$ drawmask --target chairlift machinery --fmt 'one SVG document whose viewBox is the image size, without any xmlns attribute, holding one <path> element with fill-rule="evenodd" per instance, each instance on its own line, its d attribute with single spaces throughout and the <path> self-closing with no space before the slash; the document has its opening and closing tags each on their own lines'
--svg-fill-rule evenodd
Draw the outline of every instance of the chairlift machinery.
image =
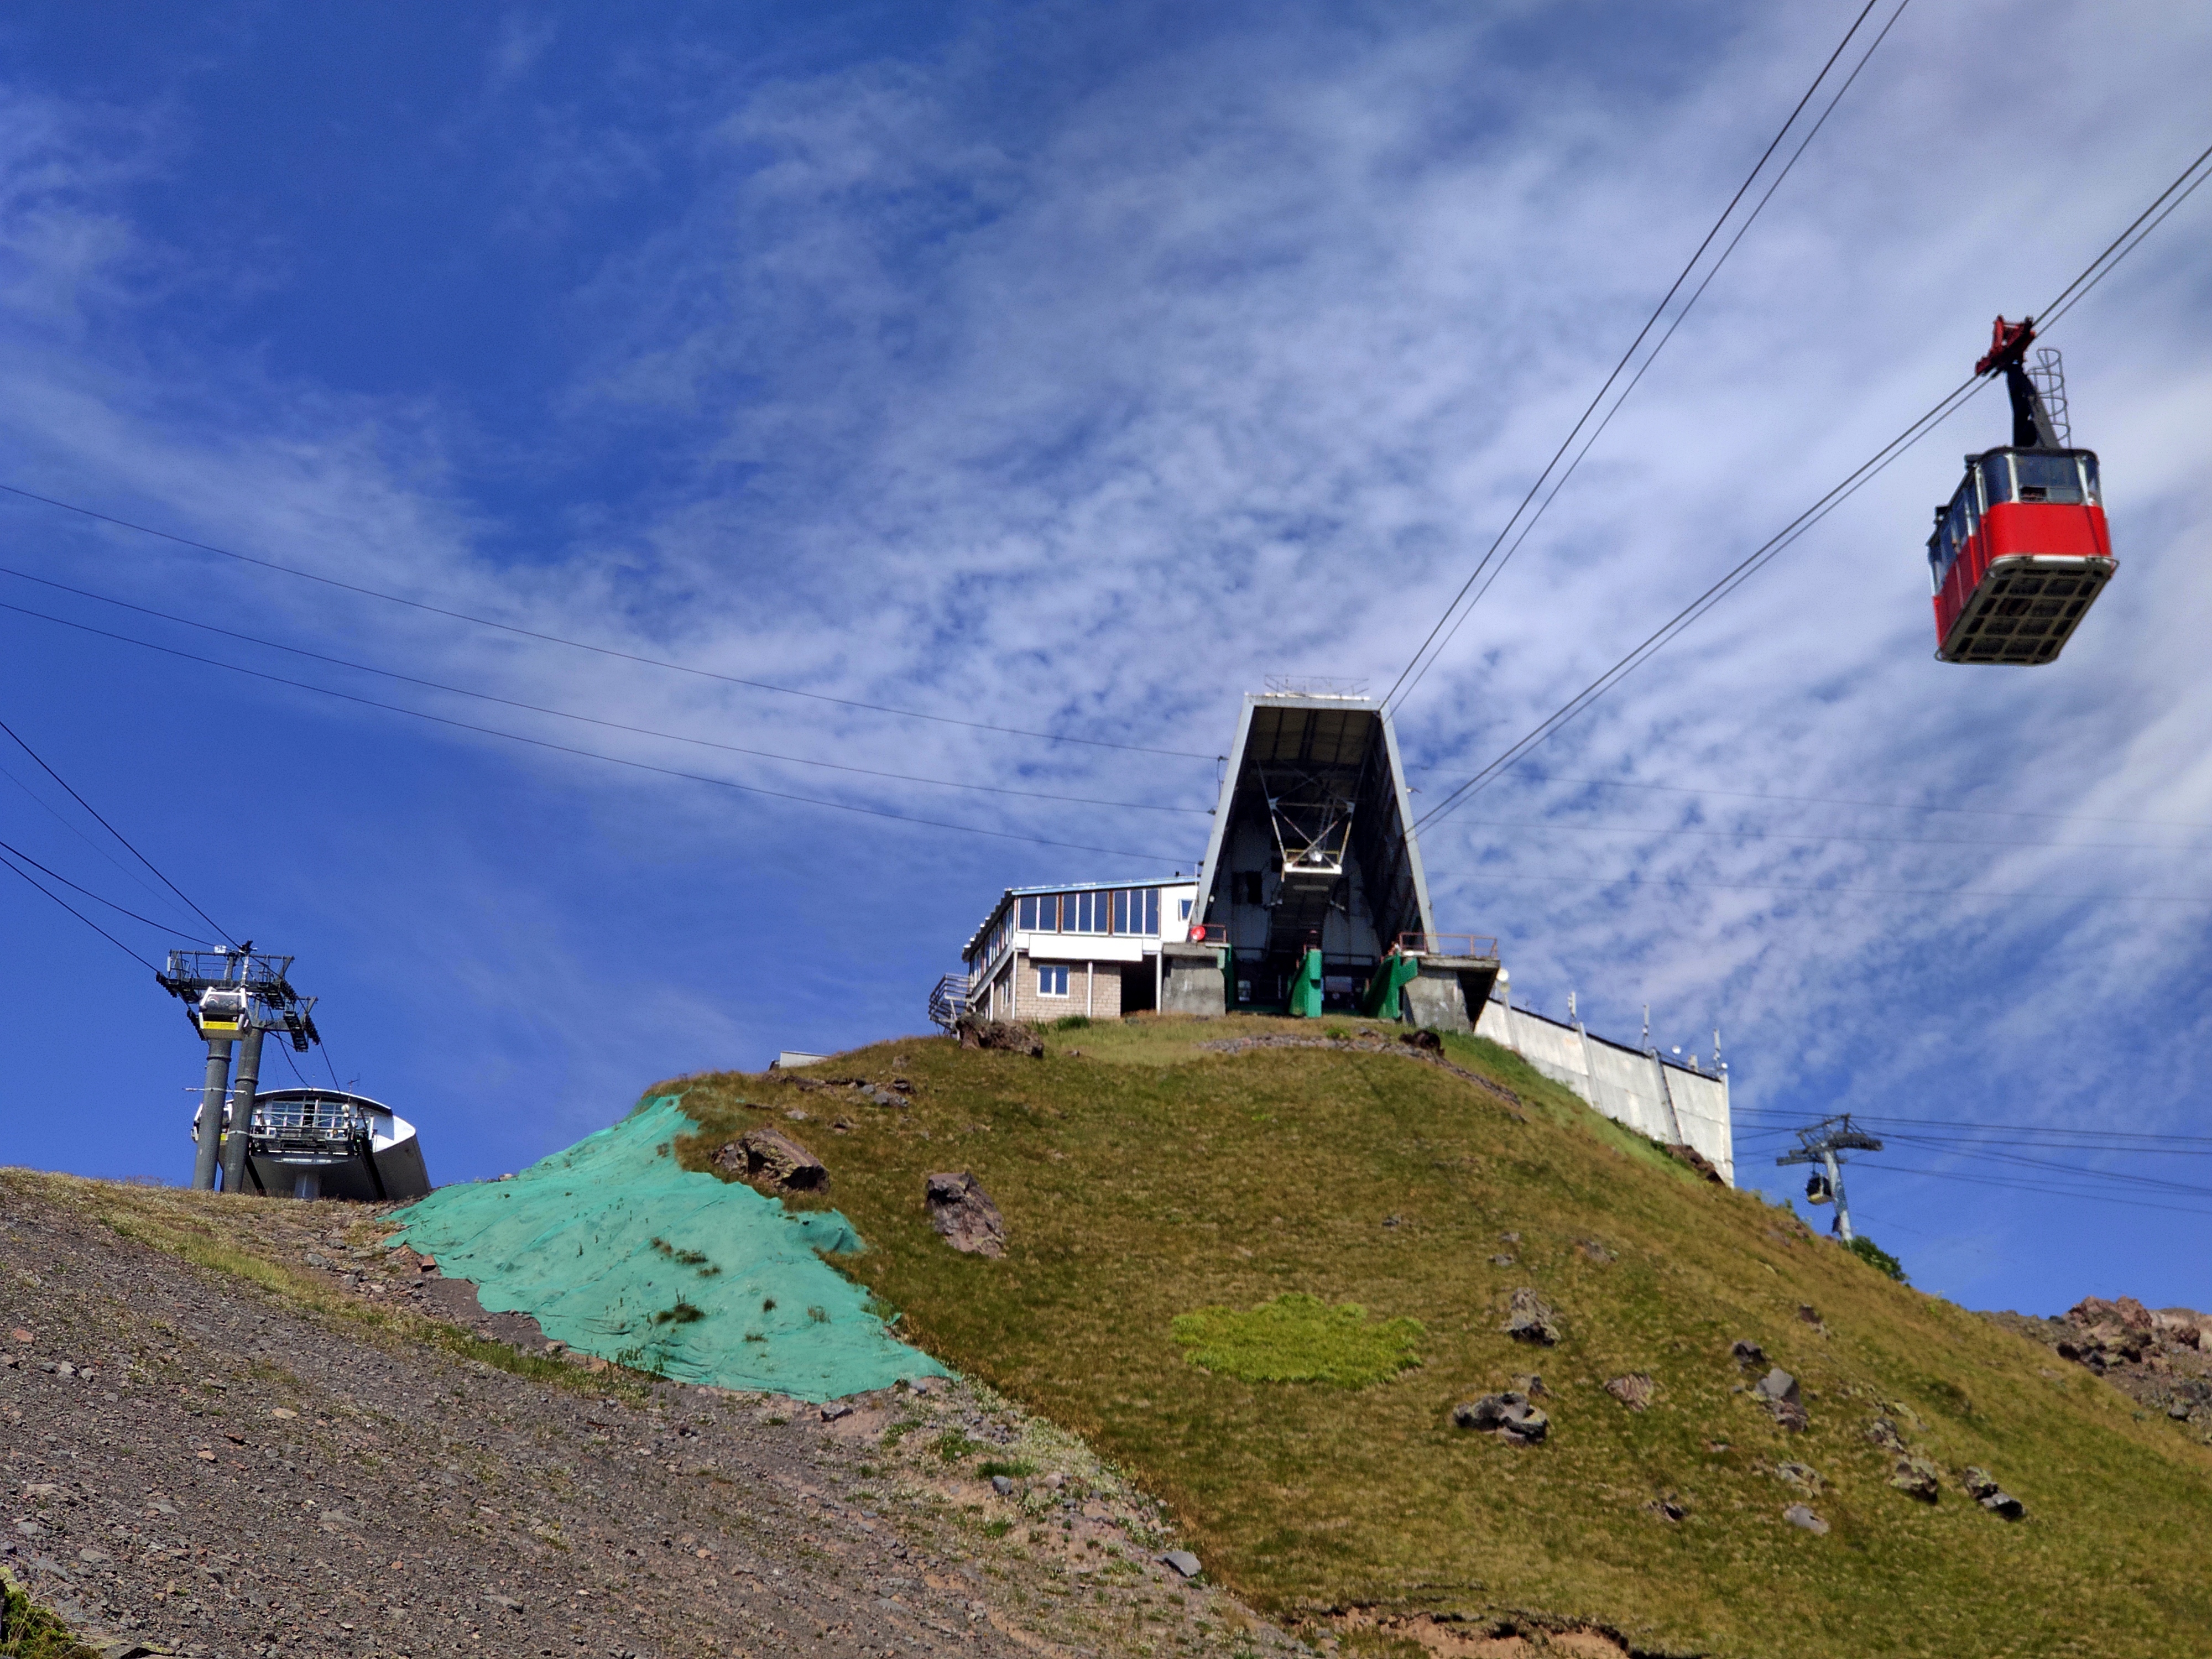
<svg viewBox="0 0 2212 1659">
<path fill-rule="evenodd" d="M 214 1190 L 219 1172 L 224 1189 L 237 1193 L 246 1178 L 248 1126 L 233 1122 L 226 1103 L 234 1098 L 251 1103 L 256 1097 L 262 1039 L 269 1031 L 283 1032 L 302 1054 L 319 1040 L 311 1016 L 315 999 L 301 997 L 288 980 L 293 957 L 254 952 L 251 940 L 223 951 L 172 951 L 156 982 L 185 1005 L 186 1016 L 207 1046 L 207 1069 L 193 1134 L 198 1143 L 192 1181 L 195 1190 Z M 234 1045 L 239 1053 L 235 1084 L 230 1077 Z"/>
<path fill-rule="evenodd" d="M 1823 1120 L 1811 1128 L 1796 1131 L 1801 1146 L 1777 1158 L 1777 1165 L 1808 1164 L 1818 1166 L 1808 1180 L 1805 1191 L 1808 1202 L 1817 1205 L 1833 1203 L 1837 1211 L 1835 1230 L 1847 1245 L 1854 1239 L 1843 1177 L 1841 1153 L 1847 1150 L 1882 1151 L 1882 1141 L 1858 1128 L 1845 1114 Z"/>
<path fill-rule="evenodd" d="M 1974 366 L 1978 375 L 2004 374 L 2014 417 L 2011 443 L 1966 458 L 1964 477 L 1948 503 L 1938 508 L 1928 546 L 1939 659 L 1947 662 L 2034 665 L 2053 661 L 2116 570 L 2102 500 L 2098 457 L 2090 450 L 2073 447 L 2058 353 L 2045 347 L 2031 369 L 2025 356 L 2035 337 L 2032 317 L 2013 323 L 1996 318 L 1990 349 Z"/>
</svg>

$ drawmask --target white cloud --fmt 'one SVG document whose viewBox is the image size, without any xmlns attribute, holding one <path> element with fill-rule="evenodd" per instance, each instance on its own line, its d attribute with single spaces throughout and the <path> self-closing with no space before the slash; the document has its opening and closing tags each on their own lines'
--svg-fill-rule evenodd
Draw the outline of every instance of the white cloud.
<svg viewBox="0 0 2212 1659">
<path fill-rule="evenodd" d="M 615 246 L 579 293 L 557 441 L 579 458 L 649 445 L 665 483 L 623 502 L 576 501 L 568 545 L 502 563 L 465 466 L 501 442 L 435 399 L 366 400 L 222 365 L 181 427 L 177 392 L 96 344 L 43 356 L 23 389 L 13 445 L 105 498 L 157 503 L 167 524 L 481 614 L 838 696 L 1209 752 L 1224 742 L 1237 695 L 1276 669 L 1394 676 L 1818 60 L 1841 16 L 1807 8 L 1722 15 L 1681 63 L 1582 71 L 1522 13 L 1498 22 L 1401 17 L 1356 35 L 1304 16 L 1157 48 L 1103 72 L 1002 19 L 930 62 L 879 63 L 738 93 L 696 136 L 702 191 L 688 212 Z M 1400 721 L 1430 799 L 1526 729 L 1964 374 L 1996 313 L 2040 303 L 2194 150 L 2212 23 L 2168 7 L 1979 8 L 1912 9 L 1662 362 Z M 1747 1097 L 1871 1107 L 1934 1092 L 2035 1118 L 2123 1109 L 2111 1047 L 2148 1031 L 2143 985 L 2190 988 L 2146 1063 L 2178 1079 L 2203 1000 L 2203 906 L 1879 894 L 2195 894 L 2191 859 L 2078 843 L 2176 839 L 2131 830 L 1515 785 L 1494 789 L 1425 842 L 1446 924 L 1500 928 L 1522 990 L 1555 1010 L 1571 983 L 1616 1032 L 1649 1000 L 1668 1043 L 1723 1025 Z M 1981 398 L 1540 755 L 1542 769 L 1764 792 L 2212 823 L 2199 501 L 2206 382 L 2202 204 L 2187 209 L 2064 326 L 2078 432 L 2105 453 L 2123 575 L 2057 667 L 2024 672 L 1936 665 L 1918 547 L 1960 453 L 2002 435 L 2000 405 Z M 1189 806 L 1210 801 L 1210 765 L 1035 744 L 738 691 L 282 586 L 263 589 L 290 629 L 507 695 L 890 769 Z M 890 787 L 717 756 L 726 775 L 1078 842 L 1194 849 L 1202 823 Z M 27 212 L 11 331 L 108 281 L 129 231 L 97 207 Z M 866 847 L 877 830 L 772 805 L 736 815 L 769 842 Z M 1663 830 L 1734 827 L 1974 841 L 1974 846 L 1692 837 Z M 599 732 L 583 744 L 691 767 L 698 754 Z M 988 845 L 956 855 L 979 909 L 997 885 Z M 720 836 L 730 808 L 676 794 L 686 834 Z M 19 126 L 7 148 L 28 178 L 53 139 Z M 2053 1062 L 2052 1030 L 2112 1032 Z M 1537 878 L 1635 875 L 1635 892 Z M 544 42 L 502 45 L 519 76 Z M 1991 44 L 2065 40 L 2059 57 Z"/>
</svg>

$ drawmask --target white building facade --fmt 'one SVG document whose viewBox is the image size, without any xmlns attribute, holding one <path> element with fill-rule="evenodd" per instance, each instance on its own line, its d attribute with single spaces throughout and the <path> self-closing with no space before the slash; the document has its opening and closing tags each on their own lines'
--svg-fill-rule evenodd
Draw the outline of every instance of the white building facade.
<svg viewBox="0 0 2212 1659">
<path fill-rule="evenodd" d="M 968 1009 L 987 1018 L 1036 1020 L 1080 1015 L 1105 1019 L 1160 1006 L 1163 944 L 1180 944 L 1187 939 L 1198 884 L 1194 878 L 1178 877 L 1146 883 L 1008 889 L 961 953 L 968 971 Z"/>
</svg>

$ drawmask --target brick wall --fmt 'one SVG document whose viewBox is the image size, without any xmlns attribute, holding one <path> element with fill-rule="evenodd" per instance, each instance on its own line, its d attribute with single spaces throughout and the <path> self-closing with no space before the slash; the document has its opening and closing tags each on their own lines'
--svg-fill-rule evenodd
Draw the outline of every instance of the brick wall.
<svg viewBox="0 0 2212 1659">
<path fill-rule="evenodd" d="M 1024 953 L 1018 954 L 1014 968 L 1015 1018 L 1025 1020 L 1052 1020 L 1073 1014 L 1086 1014 L 1101 1018 L 1120 1018 L 1121 1012 L 1121 973 L 1150 972 L 1149 963 L 1127 964 L 1111 963 L 1089 964 L 1080 962 L 1042 965 L 1066 968 L 1067 994 L 1065 997 L 1043 997 L 1038 992 L 1038 965 Z"/>
</svg>

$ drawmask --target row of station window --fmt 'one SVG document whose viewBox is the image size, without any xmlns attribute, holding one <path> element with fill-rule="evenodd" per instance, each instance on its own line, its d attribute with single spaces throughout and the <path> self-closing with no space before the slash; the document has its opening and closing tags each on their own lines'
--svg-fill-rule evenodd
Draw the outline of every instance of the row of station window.
<svg viewBox="0 0 2212 1659">
<path fill-rule="evenodd" d="M 1158 889 L 1147 888 L 1022 896 L 1017 899 L 1017 927 L 1023 932 L 1157 936 L 1160 933 L 1160 894 Z M 1189 901 L 1184 900 L 1182 908 L 1187 917 Z"/>
</svg>

